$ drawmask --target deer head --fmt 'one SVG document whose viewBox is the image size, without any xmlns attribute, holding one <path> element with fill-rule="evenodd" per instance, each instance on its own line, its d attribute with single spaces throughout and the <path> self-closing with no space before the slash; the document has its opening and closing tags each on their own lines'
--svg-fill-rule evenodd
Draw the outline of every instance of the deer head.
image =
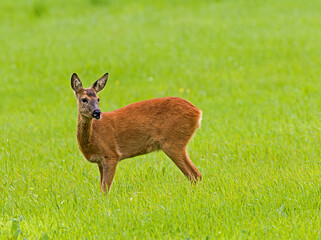
<svg viewBox="0 0 321 240">
<path fill-rule="evenodd" d="M 105 87 L 108 77 L 108 73 L 105 74 L 99 79 L 89 88 L 83 88 L 82 84 L 77 74 L 75 72 L 71 77 L 71 86 L 75 93 L 75 95 L 77 99 L 78 107 L 78 111 L 83 117 L 90 118 L 100 119 L 101 117 L 101 111 L 99 107 L 99 100 L 100 100 L 97 94 L 100 91 Z"/>
</svg>

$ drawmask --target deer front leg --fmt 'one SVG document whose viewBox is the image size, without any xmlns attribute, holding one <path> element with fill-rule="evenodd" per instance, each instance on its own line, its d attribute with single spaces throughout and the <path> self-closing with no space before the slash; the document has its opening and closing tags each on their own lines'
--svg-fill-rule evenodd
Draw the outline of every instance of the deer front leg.
<svg viewBox="0 0 321 240">
<path fill-rule="evenodd" d="M 107 193 L 107 186 L 109 191 L 115 174 L 116 168 L 118 161 L 118 159 L 108 159 L 104 158 L 102 162 L 101 164 L 102 164 L 101 190 L 105 193 Z"/>
<path fill-rule="evenodd" d="M 102 185 L 103 173 L 103 167 L 101 162 L 98 163 L 98 164 L 100 175 L 100 187 Z"/>
</svg>

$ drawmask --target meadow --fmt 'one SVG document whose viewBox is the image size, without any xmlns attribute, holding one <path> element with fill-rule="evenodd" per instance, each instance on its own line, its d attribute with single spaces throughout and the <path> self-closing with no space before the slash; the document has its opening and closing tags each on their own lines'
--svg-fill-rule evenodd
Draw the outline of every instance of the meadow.
<svg viewBox="0 0 321 240">
<path fill-rule="evenodd" d="M 320 96 L 321 56 L 320 39 L 321 1 L 275 0 L 262 1 L 248 0 L 184 1 L 180 0 L 166 1 L 86 0 L 78 1 L 0 0 L 0 239 L 317 239 L 321 239 L 321 100 Z M 110 193 L 106 196 L 100 192 L 98 167 L 86 161 L 78 148 L 76 137 L 77 103 L 69 83 L 72 72 L 78 74 L 86 88 L 106 72 L 110 74 L 106 88 L 100 93 L 102 111 L 111 111 L 133 102 L 157 97 L 176 96 L 187 99 L 203 111 L 202 128 L 197 131 L 188 148 L 191 159 L 203 175 L 202 181 L 196 186 L 192 186 L 170 159 L 162 151 L 122 161 L 118 166 Z"/>
</svg>

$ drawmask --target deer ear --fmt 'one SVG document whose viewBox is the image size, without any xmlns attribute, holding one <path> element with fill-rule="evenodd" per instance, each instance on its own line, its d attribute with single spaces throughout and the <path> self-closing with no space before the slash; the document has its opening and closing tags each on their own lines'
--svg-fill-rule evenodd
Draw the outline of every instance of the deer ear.
<svg viewBox="0 0 321 240">
<path fill-rule="evenodd" d="M 79 93 L 83 88 L 82 84 L 77 74 L 76 73 L 72 73 L 74 74 L 71 77 L 71 85 L 72 89 L 76 92 L 74 93 Z"/>
<path fill-rule="evenodd" d="M 91 88 L 92 88 L 97 92 L 101 91 L 105 86 L 107 82 L 108 77 L 108 73 L 105 74 L 92 85 Z"/>
</svg>

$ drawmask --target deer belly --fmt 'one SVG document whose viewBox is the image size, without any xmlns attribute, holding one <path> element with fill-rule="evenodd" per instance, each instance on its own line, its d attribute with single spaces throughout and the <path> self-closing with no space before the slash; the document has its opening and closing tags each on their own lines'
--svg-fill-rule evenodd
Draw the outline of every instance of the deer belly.
<svg viewBox="0 0 321 240">
<path fill-rule="evenodd" d="M 119 143 L 118 147 L 122 157 L 122 159 L 134 157 L 140 155 L 146 154 L 160 149 L 160 141 L 155 139 L 153 139 L 149 136 L 144 136 L 146 137 L 137 137 L 127 138 L 126 141 Z"/>
</svg>

